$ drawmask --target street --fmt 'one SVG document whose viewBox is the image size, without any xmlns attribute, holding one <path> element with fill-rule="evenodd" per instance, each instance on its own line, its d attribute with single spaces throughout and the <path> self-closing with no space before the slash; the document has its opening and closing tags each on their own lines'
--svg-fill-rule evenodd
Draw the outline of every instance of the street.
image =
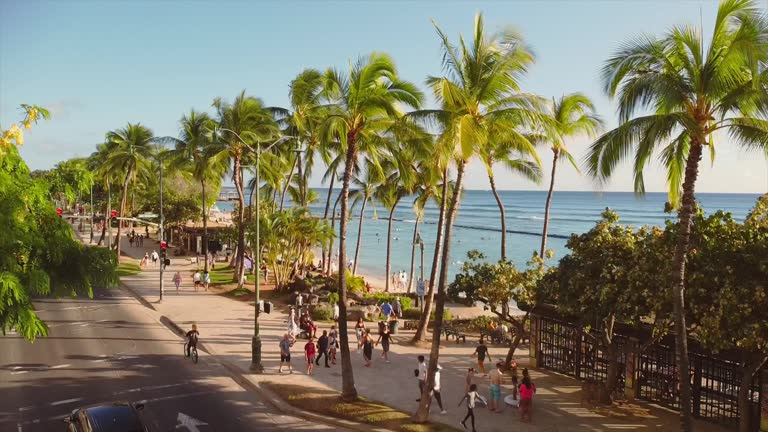
<svg viewBox="0 0 768 432">
<path fill-rule="evenodd" d="M 49 337 L 38 339 L 33 345 L 12 332 L 0 338 L 0 431 L 17 432 L 65 431 L 64 417 L 79 407 L 117 401 L 145 402 L 142 418 L 152 431 L 222 431 L 332 429 L 302 419 L 271 412 L 275 409 L 259 400 L 258 394 L 246 391 L 232 380 L 224 367 L 201 350 L 198 365 L 183 356 L 183 342 L 154 319 L 147 310 L 125 292 L 117 290 L 98 291 L 92 299 L 44 299 L 35 302 L 38 312 L 50 327 Z M 205 341 L 205 331 L 201 330 L 201 341 Z"/>
</svg>

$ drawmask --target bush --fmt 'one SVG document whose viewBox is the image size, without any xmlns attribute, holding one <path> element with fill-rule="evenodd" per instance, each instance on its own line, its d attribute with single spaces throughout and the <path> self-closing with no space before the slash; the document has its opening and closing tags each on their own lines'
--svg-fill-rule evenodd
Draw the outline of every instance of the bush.
<svg viewBox="0 0 768 432">
<path fill-rule="evenodd" d="M 312 319 L 316 321 L 328 321 L 332 320 L 333 316 L 333 312 L 331 308 L 326 306 L 317 306 L 312 310 L 311 315 Z"/>
<path fill-rule="evenodd" d="M 487 329 L 489 325 L 492 320 L 490 316 L 479 316 L 470 320 L 469 327 L 470 329 L 480 331 L 478 330 Z"/>
<path fill-rule="evenodd" d="M 339 297 L 338 293 L 334 292 L 328 295 L 328 302 L 332 305 L 338 303 L 339 299 Z"/>
<path fill-rule="evenodd" d="M 409 308 L 404 310 L 403 314 L 403 318 L 409 320 L 416 320 L 420 319 L 421 315 L 421 310 L 418 308 Z"/>
<path fill-rule="evenodd" d="M 361 293 L 365 292 L 365 282 L 363 277 L 354 275 L 349 271 L 345 269 L 347 293 Z M 329 290 L 334 292 L 338 292 L 338 282 L 339 274 L 335 272 L 327 281 L 326 286 Z"/>
<path fill-rule="evenodd" d="M 392 304 L 395 302 L 395 298 L 399 298 L 403 311 L 405 311 L 412 308 L 413 303 L 413 299 L 411 297 L 394 295 L 389 293 L 379 292 L 380 293 L 369 294 L 365 294 L 363 297 L 375 299 L 377 305 L 382 304 L 385 300 Z"/>
</svg>

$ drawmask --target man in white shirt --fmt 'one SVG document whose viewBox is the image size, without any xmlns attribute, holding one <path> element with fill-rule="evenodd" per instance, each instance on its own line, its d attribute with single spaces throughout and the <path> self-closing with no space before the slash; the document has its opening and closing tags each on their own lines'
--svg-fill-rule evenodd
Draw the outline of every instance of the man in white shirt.
<svg viewBox="0 0 768 432">
<path fill-rule="evenodd" d="M 201 275 L 199 270 L 198 270 L 194 273 L 193 278 L 194 285 L 196 292 L 199 287 L 201 283 Z"/>
<path fill-rule="evenodd" d="M 419 398 L 415 401 L 420 401 L 421 397 L 423 393 L 426 381 L 427 375 L 427 365 L 425 361 L 425 357 L 419 354 L 418 359 L 419 362 L 417 371 L 418 371 L 417 375 L 419 390 Z"/>
</svg>

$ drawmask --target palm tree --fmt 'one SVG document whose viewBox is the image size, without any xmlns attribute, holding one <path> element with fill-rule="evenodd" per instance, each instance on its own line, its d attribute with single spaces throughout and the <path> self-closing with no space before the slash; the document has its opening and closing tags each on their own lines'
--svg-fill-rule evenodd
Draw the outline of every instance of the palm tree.
<svg viewBox="0 0 768 432">
<path fill-rule="evenodd" d="M 217 121 L 221 131 L 220 138 L 214 142 L 211 155 L 215 157 L 225 157 L 232 160 L 232 178 L 238 194 L 238 217 L 237 221 L 238 237 L 238 245 L 233 278 L 237 283 L 241 288 L 244 272 L 245 233 L 244 228 L 244 210 L 245 204 L 244 189 L 241 176 L 241 167 L 244 156 L 249 153 L 249 149 L 265 141 L 275 139 L 280 132 L 271 114 L 259 99 L 246 95 L 243 90 L 231 104 L 219 98 L 214 99 L 213 105 L 217 113 Z"/>
<path fill-rule="evenodd" d="M 378 161 L 378 146 L 382 141 L 382 135 L 392 128 L 401 116 L 400 106 L 419 107 L 423 99 L 422 93 L 412 84 L 399 78 L 394 63 L 389 56 L 379 53 L 374 53 L 368 56 L 360 58 L 350 69 L 348 74 L 343 74 L 336 70 L 330 68 L 325 75 L 324 93 L 331 102 L 327 118 L 323 121 L 324 136 L 331 136 L 340 141 L 340 153 L 345 154 L 344 174 L 342 178 L 339 262 L 345 262 L 346 248 L 346 237 L 349 190 L 353 169 L 360 154 L 367 154 L 372 161 Z M 346 320 L 342 318 L 339 322 L 339 332 L 341 336 L 342 378 L 342 399 L 353 400 L 357 398 L 348 343 Z M 340 316 L 346 317 L 346 280 L 344 272 L 339 272 L 339 300 Z"/>
<path fill-rule="evenodd" d="M 438 141 L 448 141 L 457 164 L 456 183 L 447 209 L 439 278 L 437 288 L 434 332 L 437 336 L 442 330 L 447 280 L 450 262 L 450 248 L 452 225 L 457 212 L 466 166 L 469 161 L 488 140 L 491 131 L 508 130 L 510 134 L 516 133 L 515 128 L 520 117 L 528 117 L 532 122 L 538 118 L 538 98 L 519 93 L 519 78 L 533 62 L 533 56 L 516 32 L 506 31 L 494 37 L 487 37 L 484 30 L 482 15 L 476 15 L 473 40 L 470 46 L 460 37 L 460 49 L 454 47 L 435 23 L 436 29 L 441 40 L 446 77 L 430 77 L 427 81 L 442 109 L 422 113 L 422 117 L 433 117 L 445 126 Z M 428 381 L 415 418 L 420 423 L 428 420 L 429 392 L 433 386 L 439 357 L 440 337 L 433 337 L 429 365 Z"/>
<path fill-rule="evenodd" d="M 402 184 L 394 183 L 390 183 L 388 179 L 384 184 L 377 189 L 374 195 L 376 199 L 384 208 L 388 210 L 388 222 L 385 271 L 385 292 L 389 292 L 390 288 L 391 275 L 391 251 L 392 233 L 393 215 L 399 202 L 407 195 L 407 190 Z"/>
<path fill-rule="evenodd" d="M 149 159 L 152 155 L 154 136 L 152 131 L 139 123 L 129 124 L 124 128 L 111 131 L 106 134 L 106 149 L 107 157 L 103 166 L 105 173 L 110 171 L 124 173 L 120 209 L 120 218 L 124 218 L 127 198 L 130 182 L 140 173 L 146 170 L 149 166 Z M 118 260 L 120 259 L 120 251 L 122 221 L 119 221 L 115 244 Z"/>
<path fill-rule="evenodd" d="M 165 137 L 159 140 L 171 144 L 175 147 L 171 152 L 171 166 L 181 172 L 189 175 L 201 185 L 202 218 L 203 224 L 203 256 L 208 256 L 208 206 L 207 186 L 213 185 L 217 190 L 227 168 L 227 154 L 211 155 L 213 144 L 210 133 L 215 127 L 215 122 L 207 113 L 190 110 L 189 114 L 181 116 L 179 138 Z M 204 270 L 208 271 L 209 262 L 206 258 Z"/>
<path fill-rule="evenodd" d="M 762 156 L 768 147 L 768 71 L 765 67 L 768 57 L 768 22 L 757 2 L 749 0 L 727 0 L 720 3 L 709 46 L 705 47 L 703 31 L 689 26 L 676 26 L 660 37 L 645 35 L 622 46 L 605 64 L 602 73 L 606 93 L 618 101 L 619 126 L 601 136 L 591 146 L 587 160 L 589 175 L 606 182 L 621 161 L 630 155 L 634 155 L 633 175 L 635 193 L 645 193 L 643 170 L 655 150 L 660 150 L 660 158 L 666 170 L 670 205 L 679 208 L 679 229 L 673 261 L 673 300 L 675 324 L 676 362 L 680 385 L 681 426 L 684 431 L 692 431 L 690 384 L 684 297 L 686 264 L 694 207 L 695 186 L 703 150 L 708 148 L 713 158 L 715 146 L 713 134 L 718 131 L 727 132 L 731 138 L 723 143 L 732 143 L 746 150 L 758 150 Z M 742 427 L 748 427 L 749 416 L 743 415 L 740 422 Z"/>
<path fill-rule="evenodd" d="M 344 154 L 342 153 L 337 154 L 336 157 L 331 157 L 330 150 L 323 152 L 321 152 L 326 163 L 327 167 L 322 179 L 323 184 L 324 183 L 329 180 L 329 184 L 325 208 L 323 216 L 323 220 L 327 220 L 333 193 L 333 189 L 338 173 L 339 168 L 344 160 Z M 323 245 L 322 252 L 321 250 L 323 270 L 326 274 L 330 273 L 331 250 L 332 246 L 328 245 Z M 331 216 L 332 219 L 335 219 L 335 205 L 334 210 Z"/>
<path fill-rule="evenodd" d="M 546 128 L 544 139 L 551 147 L 553 154 L 550 184 L 546 201 L 540 255 L 542 259 L 545 257 L 550 207 L 554 188 L 556 171 L 558 161 L 562 159 L 567 161 L 579 172 L 579 167 L 565 145 L 565 139 L 585 135 L 593 139 L 602 123 L 595 113 L 595 109 L 590 99 L 581 93 L 572 93 L 563 96 L 558 100 L 553 100 L 551 120 Z"/>
<path fill-rule="evenodd" d="M 504 124 L 502 129 L 490 131 L 488 142 L 481 146 L 479 153 L 481 159 L 485 165 L 492 192 L 499 208 L 501 221 L 501 260 L 506 260 L 506 222 L 505 209 L 497 190 L 493 167 L 498 162 L 511 171 L 520 175 L 540 185 L 542 177 L 541 163 L 533 143 L 525 133 L 507 129 L 508 124 Z M 524 115 L 518 120 L 521 128 L 528 128 L 528 117 Z"/>
<path fill-rule="evenodd" d="M 352 206 L 353 208 L 358 202 L 362 202 L 361 206 L 358 229 L 358 233 L 353 263 L 352 274 L 356 275 L 357 268 L 358 264 L 362 233 L 363 224 L 366 206 L 383 180 L 381 171 L 376 164 L 366 163 L 365 176 L 356 175 L 353 181 L 356 186 L 356 190 L 349 195 L 354 200 Z"/>
</svg>

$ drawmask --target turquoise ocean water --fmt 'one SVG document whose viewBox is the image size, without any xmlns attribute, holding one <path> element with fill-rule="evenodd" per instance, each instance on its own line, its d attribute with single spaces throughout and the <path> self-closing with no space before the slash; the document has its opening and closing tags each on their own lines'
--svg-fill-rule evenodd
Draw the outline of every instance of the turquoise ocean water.
<svg viewBox="0 0 768 432">
<path fill-rule="evenodd" d="M 600 213 L 607 207 L 617 211 L 622 223 L 637 227 L 645 225 L 661 225 L 672 216 L 663 212 L 666 193 L 649 193 L 640 199 L 630 192 L 554 192 L 550 215 L 548 247 L 556 252 L 553 260 L 558 260 L 567 254 L 566 239 L 571 233 L 581 233 L 590 229 L 600 217 Z M 500 218 L 497 204 L 490 191 L 469 190 L 464 192 L 457 219 L 454 224 L 449 282 L 460 268 L 468 250 L 477 249 L 485 253 L 490 261 L 500 258 Z M 500 195 L 506 211 L 507 235 L 507 257 L 523 268 L 534 250 L 538 250 L 540 246 L 546 191 L 501 191 Z M 385 276 L 386 240 L 388 211 L 380 205 L 369 203 L 366 208 L 358 272 L 383 280 Z M 392 251 L 392 271 L 409 270 L 415 217 L 412 207 L 413 199 L 403 199 L 394 212 Z M 696 197 L 707 213 L 722 209 L 730 212 L 741 221 L 754 205 L 759 194 L 729 194 L 703 193 Z M 425 278 L 429 277 L 434 249 L 438 208 L 431 202 L 425 212 L 424 221 L 419 224 L 419 231 L 424 243 Z M 347 255 L 353 258 L 358 226 L 359 206 L 352 210 L 354 219 L 349 223 Z M 317 189 L 318 196 L 324 199 L 309 206 L 313 214 L 322 216 L 328 189 Z M 232 202 L 218 202 L 217 206 L 225 212 L 233 208 Z M 416 253 L 415 276 L 419 275 L 419 251 L 417 247 Z"/>
</svg>

